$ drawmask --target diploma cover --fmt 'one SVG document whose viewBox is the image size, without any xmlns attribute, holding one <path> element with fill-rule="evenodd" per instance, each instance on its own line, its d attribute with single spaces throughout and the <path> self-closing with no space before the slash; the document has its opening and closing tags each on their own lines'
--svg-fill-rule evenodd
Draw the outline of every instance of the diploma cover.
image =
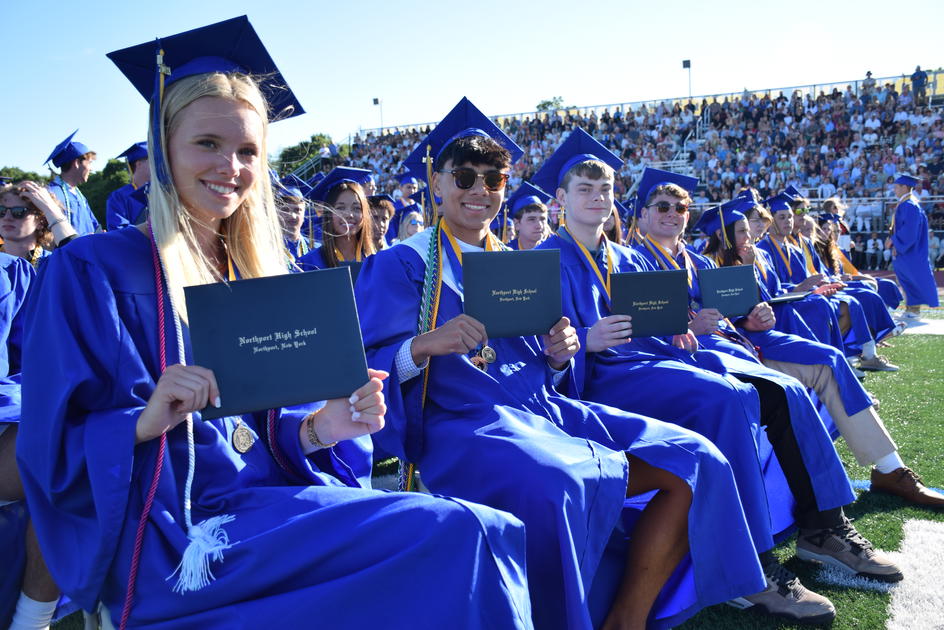
<svg viewBox="0 0 944 630">
<path fill-rule="evenodd" d="M 464 312 L 482 323 L 490 338 L 526 336 L 547 334 L 562 317 L 562 306 L 559 249 L 541 249 L 521 251 L 464 252 L 462 257 L 463 275 Z"/>
<path fill-rule="evenodd" d="M 748 315 L 755 305 L 759 303 L 759 291 L 753 265 L 733 266 L 698 270 L 703 308 L 713 308 L 719 310 L 724 317 L 738 317 Z"/>
<path fill-rule="evenodd" d="M 213 284 L 185 287 L 194 364 L 213 370 L 219 387 L 222 407 L 218 410 L 211 405 L 201 411 L 202 419 L 209 419 L 347 396 L 368 382 L 367 367 L 349 268 L 337 268 Z"/>
<path fill-rule="evenodd" d="M 689 315 L 688 275 L 685 270 L 667 270 L 663 271 L 637 272 L 612 274 L 610 278 L 612 295 L 611 302 L 611 310 L 613 314 L 623 314 L 632 316 L 632 337 L 666 336 L 686 333 L 688 329 Z"/>
</svg>

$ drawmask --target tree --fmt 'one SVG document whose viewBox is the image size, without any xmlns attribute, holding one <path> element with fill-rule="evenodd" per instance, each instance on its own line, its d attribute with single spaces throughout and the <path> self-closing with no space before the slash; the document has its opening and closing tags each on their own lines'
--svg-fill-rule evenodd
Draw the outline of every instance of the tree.
<svg viewBox="0 0 944 630">
<path fill-rule="evenodd" d="M 113 191 L 131 182 L 125 160 L 110 159 L 102 171 L 92 173 L 86 183 L 79 187 L 81 191 L 88 201 L 94 215 L 103 227 L 106 223 L 105 218 L 106 202 L 108 197 Z"/>
<path fill-rule="evenodd" d="M 552 98 L 540 101 L 536 106 L 536 110 L 540 112 L 551 112 L 563 109 L 571 109 L 576 106 L 570 105 L 564 105 L 564 99 L 560 96 L 556 96 Z"/>
<path fill-rule="evenodd" d="M 40 183 L 44 183 L 48 181 L 48 176 L 43 176 L 37 173 L 24 171 L 16 167 L 5 167 L 0 168 L 0 177 L 10 178 L 13 183 L 25 180 L 34 181 Z"/>
<path fill-rule="evenodd" d="M 333 142 L 329 135 L 321 133 L 316 133 L 311 136 L 309 140 L 300 142 L 299 144 L 288 147 L 282 150 L 272 166 L 280 175 L 285 175 L 318 154 L 319 149 L 324 146 L 328 146 Z"/>
</svg>

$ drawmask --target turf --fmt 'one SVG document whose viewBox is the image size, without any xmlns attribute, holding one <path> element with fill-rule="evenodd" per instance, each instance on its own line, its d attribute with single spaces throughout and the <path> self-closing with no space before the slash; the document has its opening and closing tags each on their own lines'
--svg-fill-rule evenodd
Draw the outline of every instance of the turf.
<svg viewBox="0 0 944 630">
<path fill-rule="evenodd" d="M 880 414 L 894 439 L 905 462 L 922 476 L 927 485 L 944 488 L 944 467 L 939 456 L 944 447 L 944 424 L 940 420 L 944 413 L 944 336 L 908 335 L 893 339 L 893 347 L 881 351 L 902 370 L 896 373 L 869 373 L 864 384 L 881 401 Z M 788 568 L 796 572 L 807 586 L 830 598 L 837 607 L 837 619 L 831 627 L 835 630 L 879 629 L 885 626 L 890 595 L 835 587 L 817 581 L 815 567 L 799 561 L 794 557 L 792 544 L 778 546 L 777 553 Z M 944 512 L 907 506 L 901 499 L 863 491 L 847 512 L 861 532 L 879 547 L 888 550 L 898 550 L 901 542 L 903 522 L 907 519 L 922 519 L 944 521 Z M 805 627 L 783 623 L 721 605 L 703 611 L 681 627 L 687 629 L 744 630 Z M 858 465 L 841 439 L 836 445 L 852 480 L 868 480 L 869 469 Z M 81 614 L 75 614 L 54 625 L 55 630 L 82 630 Z M 389 474 L 396 471 L 395 461 L 387 460 L 378 465 L 378 472 Z"/>
</svg>

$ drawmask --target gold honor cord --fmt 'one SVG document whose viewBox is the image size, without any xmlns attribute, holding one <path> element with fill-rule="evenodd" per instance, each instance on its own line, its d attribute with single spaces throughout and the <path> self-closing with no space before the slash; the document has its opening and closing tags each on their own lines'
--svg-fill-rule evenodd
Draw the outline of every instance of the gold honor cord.
<svg viewBox="0 0 944 630">
<path fill-rule="evenodd" d="M 798 239 L 800 243 L 804 257 L 808 274 L 812 275 L 817 273 L 813 260 L 812 254 L 806 239 L 801 236 Z"/>
<path fill-rule="evenodd" d="M 755 247 L 754 256 L 754 264 L 759 270 L 763 278 L 765 282 L 768 278 L 768 274 L 766 266 L 761 257 Z"/>
<path fill-rule="evenodd" d="M 607 266 L 605 279 L 589 250 L 578 240 L 571 235 L 564 225 L 558 229 L 564 232 L 577 246 L 595 274 L 601 285 L 604 288 L 608 301 L 611 297 L 611 288 L 612 260 L 608 247 L 608 240 L 603 236 L 602 243 L 602 247 L 606 248 L 605 253 Z"/>
<path fill-rule="evenodd" d="M 787 269 L 789 277 L 792 277 L 792 266 L 790 261 L 790 257 L 785 253 L 783 248 L 779 245 L 775 239 L 768 235 L 767 237 L 774 246 L 779 254 Z M 786 241 L 783 245 L 787 246 Z"/>
<path fill-rule="evenodd" d="M 675 259 L 657 242 L 647 234 L 645 237 L 644 244 L 660 263 L 663 269 L 669 269 L 669 264 L 676 270 L 682 269 Z M 682 252 L 686 263 L 685 268 L 687 275 L 689 287 L 693 288 L 693 276 L 692 267 L 687 252 L 683 245 Z M 661 253 L 661 257 L 653 250 L 653 246 Z"/>
</svg>

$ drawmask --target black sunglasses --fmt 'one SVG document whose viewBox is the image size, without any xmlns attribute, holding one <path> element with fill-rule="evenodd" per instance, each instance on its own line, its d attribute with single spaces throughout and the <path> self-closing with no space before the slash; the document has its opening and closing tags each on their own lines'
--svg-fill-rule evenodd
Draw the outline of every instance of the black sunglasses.
<svg viewBox="0 0 944 630">
<path fill-rule="evenodd" d="M 485 189 L 492 192 L 504 189 L 509 177 L 507 173 L 502 173 L 496 170 L 489 171 L 485 173 L 478 173 L 474 169 L 467 167 L 463 167 L 447 171 L 443 170 L 442 173 L 449 173 L 453 175 L 456 187 L 465 190 L 472 188 L 479 177 L 483 179 Z"/>
<path fill-rule="evenodd" d="M 25 206 L 19 206 L 9 207 L 0 205 L 0 220 L 6 216 L 7 211 L 9 211 L 12 218 L 17 219 L 21 219 L 29 213 L 30 209 Z"/>
<path fill-rule="evenodd" d="M 688 204 L 677 202 L 675 204 L 665 201 L 660 201 L 660 202 L 646 206 L 650 208 L 655 207 L 659 213 L 666 213 L 674 207 L 675 211 L 679 214 L 683 214 L 688 211 L 689 207 Z"/>
</svg>

